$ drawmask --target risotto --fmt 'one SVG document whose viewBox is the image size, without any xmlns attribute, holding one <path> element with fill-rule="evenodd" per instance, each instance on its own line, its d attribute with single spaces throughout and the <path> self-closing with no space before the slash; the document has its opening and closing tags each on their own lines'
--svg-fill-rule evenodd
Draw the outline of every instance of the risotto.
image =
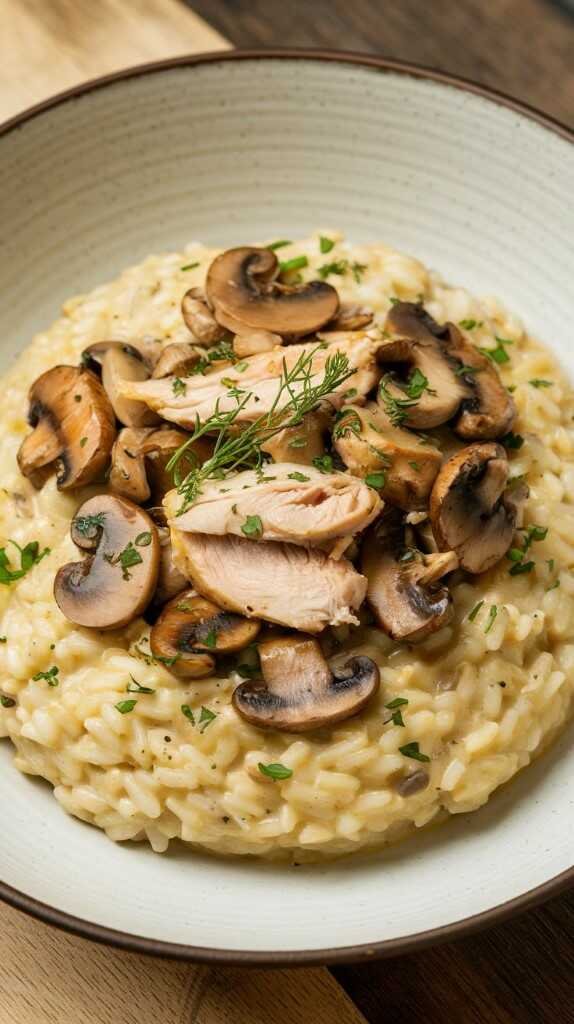
<svg viewBox="0 0 574 1024">
<path fill-rule="evenodd" d="M 547 745 L 567 719 L 574 680 L 574 404 L 571 389 L 553 358 L 494 297 L 475 298 L 411 258 L 378 243 L 353 246 L 331 230 L 299 242 L 280 241 L 260 250 L 231 250 L 261 260 L 261 298 L 241 304 L 246 265 L 226 266 L 205 300 L 206 275 L 218 253 L 192 242 L 183 252 L 150 257 L 111 282 L 65 303 L 61 319 L 34 340 L 3 379 L 0 583 L 0 736 L 12 741 L 18 770 L 47 779 L 64 810 L 104 830 L 113 841 L 146 840 L 160 853 L 176 838 L 221 854 L 306 857 L 336 855 L 399 839 L 426 825 L 479 807 Z M 295 379 L 304 407 L 264 438 L 254 469 L 251 429 Z M 169 470 L 133 448 L 159 431 L 176 473 L 162 513 L 157 478 Z M 73 375 L 58 380 L 54 402 L 70 401 L 80 376 L 83 383 L 55 441 L 53 409 L 38 378 L 57 367 Z M 72 418 L 97 391 L 104 408 L 93 445 L 94 414 L 85 429 Z M 144 369 L 114 378 L 108 338 Z M 93 551 L 112 521 L 118 533 L 112 554 Z M 117 508 L 134 523 L 135 541 L 120 532 Z M 442 365 L 417 362 L 417 351 L 440 360 L 444 345 L 452 346 Z M 168 546 L 173 558 L 167 575 L 156 565 Z M 489 378 L 493 390 L 483 402 L 476 382 Z M 121 466 L 126 457 L 137 463 L 137 480 Z M 247 561 L 254 597 L 241 587 Z M 30 435 L 29 413 L 37 449 L 20 447 Z M 318 573 L 328 597 L 312 589 Z M 236 457 L 221 447 L 244 443 Z M 327 499 L 337 522 L 325 521 Z M 164 358 L 167 372 L 150 374 Z M 214 448 L 214 425 L 224 432 Z"/>
</svg>

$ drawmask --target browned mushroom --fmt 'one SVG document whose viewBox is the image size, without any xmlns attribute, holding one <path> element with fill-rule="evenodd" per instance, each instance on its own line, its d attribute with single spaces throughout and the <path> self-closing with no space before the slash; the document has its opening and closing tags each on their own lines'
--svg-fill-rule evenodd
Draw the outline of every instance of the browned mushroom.
<svg viewBox="0 0 574 1024">
<path fill-rule="evenodd" d="M 166 346 L 162 351 L 153 369 L 152 378 L 156 379 L 169 376 L 186 377 L 203 356 L 202 349 L 195 348 L 191 345 L 186 343 L 173 343 Z"/>
<path fill-rule="evenodd" d="M 56 468 L 58 489 L 65 490 L 86 485 L 101 477 L 108 464 L 115 435 L 115 421 L 112 407 L 97 377 L 89 370 L 71 366 L 59 365 L 42 374 L 34 383 L 29 394 L 29 421 L 34 429 L 21 444 L 18 454 L 18 463 L 23 476 L 30 478 L 35 487 L 41 487 L 50 471 Z"/>
<path fill-rule="evenodd" d="M 331 332 L 346 332 L 363 329 L 367 327 L 372 323 L 374 316 L 373 311 L 367 307 L 349 303 L 341 303 L 337 314 L 334 319 L 324 326 L 323 332 L 329 340 Z"/>
<path fill-rule="evenodd" d="M 377 401 L 390 413 L 398 408 L 405 426 L 419 429 L 435 427 L 446 422 L 454 416 L 463 400 L 471 394 L 469 387 L 461 377 L 456 374 L 456 368 L 439 339 L 443 331 L 426 313 L 422 305 L 400 302 L 391 307 L 384 328 L 398 337 L 380 345 L 377 354 L 379 365 L 393 369 L 383 377 Z"/>
<path fill-rule="evenodd" d="M 379 688 L 380 679 L 378 666 L 367 656 L 356 656 L 349 659 L 342 668 L 332 669 L 324 658 L 320 645 L 315 639 L 300 634 L 266 641 L 258 645 L 263 680 L 248 680 L 237 687 L 233 695 L 233 704 L 237 712 L 250 723 L 261 728 L 293 732 L 302 732 L 331 725 L 360 712 Z"/>
<path fill-rule="evenodd" d="M 199 678 L 212 673 L 215 667 L 215 655 L 228 654 L 242 649 L 254 641 L 260 629 L 260 622 L 223 610 L 191 589 L 187 589 L 167 604 L 151 630 L 150 643 L 153 656 L 173 660 L 172 671 L 183 678 Z"/>
<path fill-rule="evenodd" d="M 239 358 L 243 358 L 258 354 L 262 352 L 270 351 L 277 346 L 282 345 L 283 341 L 282 337 L 278 334 L 263 330 L 258 330 L 236 335 L 233 342 L 233 347 L 235 355 Z"/>
<path fill-rule="evenodd" d="M 103 630 L 119 628 L 128 624 L 143 612 L 151 600 L 156 587 L 159 565 L 159 541 L 155 525 L 145 512 L 130 502 L 113 495 L 103 494 L 92 498 L 82 504 L 72 522 L 71 531 L 72 541 L 88 555 L 83 561 L 70 563 L 61 567 L 55 578 L 54 595 L 59 608 L 68 619 L 78 625 Z"/>
<path fill-rule="evenodd" d="M 326 407 L 307 414 L 298 426 L 289 427 L 282 430 L 261 445 L 262 450 L 272 456 L 275 463 L 295 463 L 305 465 L 312 465 L 314 459 L 319 458 L 325 454 L 325 439 L 332 422 L 332 407 Z"/>
<path fill-rule="evenodd" d="M 345 406 L 335 426 L 333 433 L 333 444 L 349 471 L 354 475 L 362 477 L 379 491 L 385 499 L 405 510 L 425 509 L 432 486 L 441 465 L 441 453 L 431 444 L 409 431 L 393 425 L 384 410 L 374 403 L 370 402 L 364 406 L 352 405 Z"/>
<path fill-rule="evenodd" d="M 97 342 L 85 349 L 82 356 L 84 362 L 101 364 L 102 383 L 117 418 L 124 425 L 134 427 L 152 426 L 159 422 L 159 416 L 143 402 L 126 398 L 121 393 L 121 387 L 126 381 L 139 382 L 146 380 L 150 377 L 150 371 L 140 351 L 130 344 L 112 340 Z"/>
<path fill-rule="evenodd" d="M 454 424 L 454 430 L 464 440 L 492 440 L 501 437 L 510 431 L 516 415 L 516 408 L 513 398 L 503 384 L 493 361 L 474 345 L 466 340 L 460 330 L 450 322 L 446 327 L 448 334 L 445 344 L 450 357 L 459 363 L 458 378 L 466 381 L 469 394 L 462 402 L 460 412 Z"/>
<path fill-rule="evenodd" d="M 225 337 L 226 331 L 216 320 L 206 301 L 205 294 L 201 288 L 195 287 L 188 290 L 182 298 L 182 315 L 187 327 L 193 335 L 198 344 L 208 346 L 219 343 Z"/>
<path fill-rule="evenodd" d="M 299 337 L 316 331 L 336 316 L 339 306 L 337 291 L 324 281 L 315 281 L 301 285 L 290 286 L 279 283 L 276 279 L 279 271 L 279 264 L 275 253 L 267 249 L 240 247 L 225 251 L 212 262 L 207 275 L 206 294 L 217 320 L 227 326 L 236 333 L 248 333 L 254 330 L 264 330 L 284 336 Z"/>
<path fill-rule="evenodd" d="M 175 429 L 124 428 L 119 433 L 112 451 L 112 465 L 109 481 L 111 490 L 141 505 L 151 499 L 158 505 L 173 486 L 173 476 L 165 468 L 173 455 L 191 436 Z M 201 437 L 190 446 L 183 458 L 180 467 L 184 475 L 200 461 L 207 459 L 212 451 L 211 441 Z"/>
<path fill-rule="evenodd" d="M 453 551 L 433 554 L 425 554 L 413 546 L 407 544 L 401 515 L 394 512 L 385 516 L 365 534 L 362 547 L 362 570 L 368 581 L 367 600 L 380 626 L 392 639 L 418 641 L 447 624 L 452 614 L 452 601 L 447 587 L 441 582 L 443 577 L 458 567 L 458 558 Z"/>
<path fill-rule="evenodd" d="M 174 560 L 170 532 L 167 527 L 158 526 L 158 533 L 160 544 L 160 562 L 158 580 L 154 598 L 154 605 L 162 606 L 180 594 L 189 587 L 189 581 L 177 567 Z"/>
<path fill-rule="evenodd" d="M 456 551 L 462 568 L 474 574 L 485 572 L 502 558 L 510 546 L 518 520 L 520 500 L 524 498 L 524 492 L 514 493 L 507 488 L 509 467 L 505 450 L 501 445 L 491 442 L 471 445 L 460 450 L 445 463 L 437 477 L 430 497 L 430 515 L 433 532 L 440 550 Z"/>
</svg>

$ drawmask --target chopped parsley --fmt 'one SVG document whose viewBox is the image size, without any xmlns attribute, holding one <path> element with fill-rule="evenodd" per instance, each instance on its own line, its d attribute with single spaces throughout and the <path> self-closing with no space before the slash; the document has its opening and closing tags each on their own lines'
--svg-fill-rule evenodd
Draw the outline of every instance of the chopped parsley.
<svg viewBox="0 0 574 1024">
<path fill-rule="evenodd" d="M 333 456 L 326 454 L 324 455 L 313 458 L 313 465 L 323 473 L 331 473 L 333 470 Z"/>
<path fill-rule="evenodd" d="M 513 564 L 509 570 L 509 575 L 513 576 L 522 574 L 526 574 L 532 571 L 535 565 L 535 562 L 531 560 L 525 562 L 523 561 L 518 561 Z"/>
<path fill-rule="evenodd" d="M 460 377 L 465 376 L 472 376 L 481 371 L 477 368 L 466 364 L 462 364 L 454 371 L 455 375 Z"/>
<path fill-rule="evenodd" d="M 211 649 L 215 649 L 217 645 L 217 630 L 215 627 L 211 627 L 205 636 L 202 642 L 207 647 Z"/>
<path fill-rule="evenodd" d="M 421 467 L 420 468 L 420 464 L 416 461 L 409 461 L 408 464 L 415 472 L 419 472 Z"/>
<path fill-rule="evenodd" d="M 559 587 L 560 585 L 560 580 L 556 579 L 550 586 L 546 588 L 546 592 L 549 592 Z"/>
<path fill-rule="evenodd" d="M 538 389 L 553 386 L 553 381 L 537 378 L 529 379 L 528 383 L 533 387 Z"/>
<path fill-rule="evenodd" d="M 308 442 L 306 437 L 300 436 L 293 439 L 293 440 L 288 443 L 288 447 L 293 449 L 297 449 L 301 448 L 306 447 Z"/>
<path fill-rule="evenodd" d="M 323 236 L 320 236 L 319 243 L 320 252 L 323 254 L 330 252 L 333 248 L 335 244 L 335 242 L 327 237 Z"/>
<path fill-rule="evenodd" d="M 336 415 L 336 425 L 333 431 L 333 437 L 337 439 L 348 436 L 349 432 L 359 436 L 361 429 L 361 421 L 358 413 L 354 409 L 346 408 Z"/>
<path fill-rule="evenodd" d="M 58 666 L 54 666 L 46 671 L 41 671 L 37 673 L 32 677 L 33 681 L 45 680 L 50 687 L 56 687 L 59 681 L 57 678 L 59 671 Z"/>
<path fill-rule="evenodd" d="M 459 322 L 459 326 L 466 330 L 473 330 L 474 328 L 482 326 L 483 322 L 472 319 L 464 319 Z"/>
<path fill-rule="evenodd" d="M 151 532 L 146 531 L 139 534 L 135 539 L 135 546 L 149 546 L 152 540 L 152 536 Z"/>
<path fill-rule="evenodd" d="M 403 389 L 410 399 L 417 400 L 421 397 L 425 390 L 431 390 L 429 387 L 429 382 L 427 378 L 418 367 L 415 367 L 411 374 L 408 382 Z"/>
<path fill-rule="evenodd" d="M 245 522 L 241 525 L 241 530 L 244 535 L 249 538 L 259 539 L 263 533 L 263 526 L 261 518 L 256 515 L 247 515 Z"/>
<path fill-rule="evenodd" d="M 137 704 L 137 700 L 133 699 L 121 701 L 114 705 L 114 706 L 119 713 L 123 715 L 129 713 L 134 709 Z"/>
<path fill-rule="evenodd" d="M 392 700 L 384 705 L 386 709 L 392 710 L 399 707 L 403 706 L 408 705 L 409 701 L 405 698 L 397 697 Z"/>
<path fill-rule="evenodd" d="M 385 375 L 381 380 L 379 384 L 379 391 L 387 414 L 393 426 L 401 426 L 408 417 L 408 409 L 416 404 L 417 399 L 398 399 L 391 394 L 388 389 L 388 384 L 390 380 L 389 375 Z"/>
<path fill-rule="evenodd" d="M 365 478 L 365 482 L 368 486 L 378 490 L 384 488 L 386 481 L 386 476 L 385 472 L 374 472 L 369 474 Z"/>
<path fill-rule="evenodd" d="M 310 477 L 298 471 L 295 471 L 288 474 L 288 478 L 301 482 L 306 482 L 310 480 Z"/>
<path fill-rule="evenodd" d="M 277 241 L 270 244 L 266 247 L 269 250 L 274 251 L 289 245 L 293 243 L 289 240 L 282 239 Z"/>
<path fill-rule="evenodd" d="M 130 673 L 130 678 L 131 682 L 127 686 L 127 692 L 134 692 L 146 694 L 151 694 L 155 693 L 155 689 L 148 687 L 142 686 Z"/>
<path fill-rule="evenodd" d="M 208 726 L 217 716 L 217 714 L 206 707 L 202 706 L 200 711 L 199 722 L 199 729 L 202 734 Z"/>
<path fill-rule="evenodd" d="M 81 535 L 88 538 L 93 537 L 97 529 L 102 528 L 104 524 L 105 513 L 101 512 L 93 515 L 79 516 L 74 518 L 72 524 L 73 528 Z"/>
<path fill-rule="evenodd" d="M 7 708 L 13 707 L 16 705 L 16 701 L 12 698 L 3 694 L 0 694 L 0 703 L 2 707 Z"/>
<path fill-rule="evenodd" d="M 515 344 L 511 339 L 504 339 L 498 336 L 494 336 L 497 343 L 496 348 L 490 349 L 483 347 L 479 348 L 479 350 L 494 362 L 500 365 L 510 361 L 510 356 L 509 356 L 505 346 Z"/>
<path fill-rule="evenodd" d="M 12 544 L 18 551 L 20 555 L 20 569 L 14 569 L 10 568 L 10 564 L 5 547 L 0 547 L 0 584 L 7 585 L 18 580 L 27 574 L 29 570 L 41 561 L 44 557 L 50 553 L 50 548 L 45 548 L 41 553 L 39 549 L 39 542 L 35 541 L 30 542 L 22 548 L 14 540 L 10 540 L 6 543 Z"/>
<path fill-rule="evenodd" d="M 385 708 L 392 712 L 390 720 L 394 725 L 401 727 L 405 727 L 405 724 L 402 715 L 401 707 L 408 705 L 409 701 L 405 698 L 398 697 L 385 704 Z"/>
<path fill-rule="evenodd" d="M 468 619 L 469 621 L 473 622 L 484 604 L 484 600 L 481 600 L 475 605 L 470 613 L 469 612 Z"/>
<path fill-rule="evenodd" d="M 174 396 L 178 396 L 186 394 L 186 385 L 184 381 L 179 377 L 175 377 L 172 383 L 172 389 Z"/>
<path fill-rule="evenodd" d="M 492 628 L 496 619 L 498 613 L 498 609 L 497 605 L 491 605 L 488 615 L 487 622 L 484 628 L 484 633 L 487 634 Z"/>
<path fill-rule="evenodd" d="M 524 534 L 523 548 L 511 548 L 507 553 L 507 558 L 514 563 L 509 570 L 509 574 L 513 576 L 530 573 L 535 565 L 534 561 L 525 561 L 524 559 L 526 554 L 533 543 L 544 540 L 548 533 L 548 527 L 544 527 L 537 524 L 531 524 L 519 530 Z"/>
<path fill-rule="evenodd" d="M 354 262 L 351 266 L 353 277 L 356 283 L 361 283 L 363 273 L 367 269 L 367 265 L 356 262 Z"/>
<path fill-rule="evenodd" d="M 82 448 L 87 444 L 88 438 L 87 436 L 83 436 L 80 440 L 79 443 Z"/>
<path fill-rule="evenodd" d="M 281 781 L 290 778 L 293 774 L 293 770 L 280 763 L 275 763 L 265 764 L 259 761 L 258 768 L 262 775 L 275 781 Z"/>
<path fill-rule="evenodd" d="M 318 268 L 319 275 L 323 280 L 332 275 L 342 276 L 346 273 L 349 267 L 348 260 L 344 259 L 325 264 Z"/>
<path fill-rule="evenodd" d="M 198 262 L 194 262 L 187 264 L 180 267 L 181 272 L 182 271 L 188 271 L 196 268 L 201 264 Z"/>
<path fill-rule="evenodd" d="M 394 296 L 390 296 L 389 298 L 389 302 L 393 305 L 399 304 L 401 300 L 398 297 Z"/>
<path fill-rule="evenodd" d="M 130 574 L 127 569 L 143 562 L 142 558 L 130 540 L 126 546 L 116 558 L 112 555 L 105 554 L 104 557 L 110 564 L 114 565 L 119 563 L 122 569 L 122 575 L 124 580 L 130 580 Z"/>
<path fill-rule="evenodd" d="M 181 704 L 181 710 L 184 716 L 190 721 L 193 726 L 195 726 L 195 718 L 193 712 L 191 708 L 188 704 Z"/>
<path fill-rule="evenodd" d="M 510 449 L 517 450 L 521 448 L 525 440 L 522 435 L 509 432 L 501 438 L 501 443 L 506 447 Z"/>
<path fill-rule="evenodd" d="M 287 273 L 305 268 L 308 266 L 308 259 L 306 255 L 301 255 L 280 263 L 279 268 L 281 273 Z"/>
<path fill-rule="evenodd" d="M 237 358 L 232 347 L 228 341 L 224 340 L 217 345 L 210 348 L 206 353 L 205 357 L 201 358 L 192 368 L 188 376 L 204 375 L 213 362 L 222 361 L 227 361 L 236 364 Z"/>
<path fill-rule="evenodd" d="M 430 762 L 430 757 L 419 750 L 419 743 L 415 741 L 407 744 L 398 748 L 400 753 L 407 757 L 423 762 Z"/>
</svg>

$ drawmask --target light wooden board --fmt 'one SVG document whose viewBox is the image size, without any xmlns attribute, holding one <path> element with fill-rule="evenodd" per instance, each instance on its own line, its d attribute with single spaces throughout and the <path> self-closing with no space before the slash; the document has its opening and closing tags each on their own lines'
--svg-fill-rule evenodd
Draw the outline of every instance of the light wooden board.
<svg viewBox="0 0 574 1024">
<path fill-rule="evenodd" d="M 364 1024 L 364 1019 L 326 969 L 260 971 L 200 967 L 115 951 L 66 935 L 0 904 L 0 1024 L 228 1024 Z M 226 40 L 176 0 L 0 0 L 0 121 L 54 93 L 83 81 L 130 65 L 191 52 L 228 47 Z"/>
</svg>

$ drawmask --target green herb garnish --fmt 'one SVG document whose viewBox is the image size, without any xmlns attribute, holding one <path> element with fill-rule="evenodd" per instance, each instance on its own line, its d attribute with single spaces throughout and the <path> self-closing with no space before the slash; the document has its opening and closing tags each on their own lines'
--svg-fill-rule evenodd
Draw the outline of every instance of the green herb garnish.
<svg viewBox="0 0 574 1024">
<path fill-rule="evenodd" d="M 407 757 L 423 762 L 430 762 L 430 757 L 420 751 L 418 742 L 412 742 L 398 748 L 400 753 Z"/>
<path fill-rule="evenodd" d="M 554 382 L 548 380 L 537 378 L 529 379 L 528 383 L 535 388 L 539 389 L 542 388 L 546 388 L 552 386 Z"/>
<path fill-rule="evenodd" d="M 306 255 L 302 255 L 280 263 L 279 268 L 281 273 L 287 273 L 305 268 L 308 266 L 308 259 Z"/>
<path fill-rule="evenodd" d="M 146 694 L 151 694 L 155 693 L 155 689 L 143 686 L 130 674 L 130 678 L 131 682 L 127 686 L 127 692 L 134 692 Z"/>
<path fill-rule="evenodd" d="M 6 695 L 0 694 L 0 703 L 4 708 L 8 708 L 16 706 L 16 701 L 12 698 Z"/>
<path fill-rule="evenodd" d="M 151 532 L 146 531 L 139 534 L 135 539 L 135 546 L 149 546 L 152 541 L 152 536 Z"/>
<path fill-rule="evenodd" d="M 380 472 L 374 472 L 369 474 L 364 478 L 367 485 L 377 490 L 384 488 L 386 481 L 386 473 L 382 471 Z"/>
<path fill-rule="evenodd" d="M 94 536 L 96 531 L 104 526 L 105 513 L 101 512 L 96 514 L 76 517 L 72 520 L 72 525 L 75 530 L 83 536 L 89 538 Z"/>
<path fill-rule="evenodd" d="M 327 454 L 313 458 L 313 466 L 318 469 L 323 473 L 327 474 L 333 472 L 333 457 Z"/>
<path fill-rule="evenodd" d="M 5 547 L 0 547 L 0 584 L 9 584 L 18 580 L 25 576 L 30 569 L 41 561 L 44 557 L 50 553 L 50 548 L 45 548 L 41 553 L 39 549 L 39 542 L 35 541 L 30 542 L 22 548 L 13 539 L 6 542 L 11 544 L 18 550 L 20 557 L 20 569 L 11 569 Z"/>
<path fill-rule="evenodd" d="M 186 394 L 186 385 L 184 381 L 179 377 L 175 377 L 172 383 L 172 391 L 174 396 L 178 396 Z"/>
<path fill-rule="evenodd" d="M 215 627 L 211 627 L 207 633 L 202 642 L 207 647 L 211 649 L 215 649 L 217 645 L 217 631 Z"/>
<path fill-rule="evenodd" d="M 480 600 L 474 607 L 468 616 L 468 620 L 472 622 L 474 621 L 480 610 L 484 604 L 484 600 Z"/>
<path fill-rule="evenodd" d="M 261 774 L 275 781 L 281 781 L 290 778 L 293 774 L 293 770 L 280 763 L 274 763 L 266 764 L 259 762 L 258 764 L 258 768 Z"/>
<path fill-rule="evenodd" d="M 495 622 L 498 612 L 498 607 L 495 605 L 491 605 L 488 615 L 487 622 L 484 629 L 484 633 L 488 634 Z"/>
<path fill-rule="evenodd" d="M 531 560 L 526 562 L 522 561 L 517 562 L 510 567 L 509 571 L 509 575 L 513 576 L 517 575 L 524 574 L 531 572 L 535 565 L 534 561 Z"/>
<path fill-rule="evenodd" d="M 323 280 L 332 275 L 337 275 L 341 276 L 345 274 L 349 267 L 348 260 L 344 259 L 325 264 L 318 268 L 319 275 Z"/>
<path fill-rule="evenodd" d="M 289 245 L 293 243 L 289 240 L 279 240 L 270 244 L 266 248 L 272 251 L 274 251 Z"/>
<path fill-rule="evenodd" d="M 459 326 L 467 330 L 472 330 L 478 326 L 482 326 L 482 322 L 479 322 L 474 319 L 464 319 L 459 322 Z"/>
<path fill-rule="evenodd" d="M 333 248 L 335 244 L 335 242 L 327 237 L 323 236 L 320 236 L 319 243 L 320 252 L 323 254 L 330 252 Z"/>
<path fill-rule="evenodd" d="M 58 686 L 58 681 L 57 677 L 59 673 L 59 669 L 58 666 L 54 666 L 46 671 L 41 671 L 37 673 L 32 677 L 33 681 L 45 680 L 49 686 L 54 687 Z"/>
<path fill-rule="evenodd" d="M 131 712 L 135 707 L 138 700 L 132 699 L 127 700 L 121 701 L 114 705 L 114 706 L 119 713 L 123 715 Z"/>
<path fill-rule="evenodd" d="M 246 537 L 258 539 L 263 535 L 263 525 L 260 517 L 256 515 L 248 515 L 241 527 L 241 531 Z"/>
<path fill-rule="evenodd" d="M 403 389 L 410 399 L 417 400 L 421 397 L 425 390 L 431 390 L 429 387 L 429 382 L 427 378 L 418 367 L 415 367 L 411 374 L 408 382 Z"/>
<path fill-rule="evenodd" d="M 363 273 L 367 269 L 367 265 L 356 262 L 350 265 L 353 276 L 356 283 L 361 283 Z"/>
<path fill-rule="evenodd" d="M 193 262 L 188 264 L 187 264 L 180 267 L 181 272 L 182 271 L 188 271 L 194 269 L 200 265 L 200 263 L 198 262 Z"/>
<path fill-rule="evenodd" d="M 193 726 L 195 726 L 195 718 L 193 712 L 191 708 L 188 704 L 181 705 L 181 710 L 185 717 L 190 721 Z"/>
<path fill-rule="evenodd" d="M 199 728 L 201 733 L 203 733 L 207 727 L 217 716 L 217 714 L 206 707 L 202 706 L 200 711 L 199 722 Z"/>
<path fill-rule="evenodd" d="M 510 361 L 510 357 L 507 352 L 505 346 L 515 344 L 512 340 L 494 336 L 497 343 L 496 348 L 490 349 L 483 347 L 479 348 L 479 350 L 494 362 L 500 365 Z"/>
<path fill-rule="evenodd" d="M 390 375 L 385 375 L 381 380 L 379 384 L 379 391 L 387 414 L 393 426 L 401 426 L 408 417 L 408 412 L 409 408 L 416 404 L 417 399 L 398 399 L 392 395 L 388 389 L 388 385 L 391 380 Z"/>
<path fill-rule="evenodd" d="M 288 474 L 288 478 L 301 482 L 308 482 L 310 479 L 310 477 L 298 471 L 295 471 Z"/>
</svg>

